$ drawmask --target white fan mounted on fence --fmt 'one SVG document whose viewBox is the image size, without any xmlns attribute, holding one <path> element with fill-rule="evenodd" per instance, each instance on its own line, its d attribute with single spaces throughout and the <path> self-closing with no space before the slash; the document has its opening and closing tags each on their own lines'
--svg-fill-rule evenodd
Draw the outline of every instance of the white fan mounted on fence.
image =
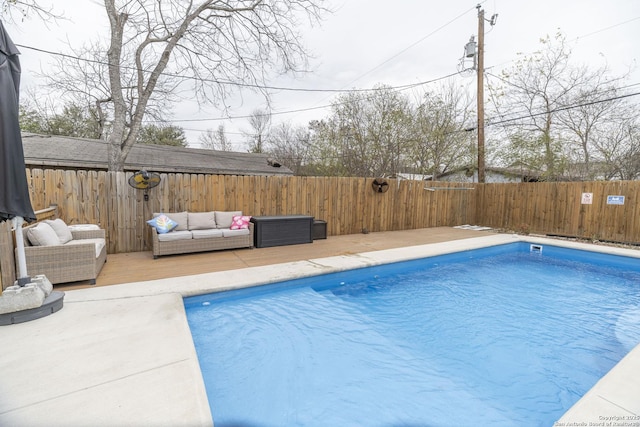
<svg viewBox="0 0 640 427">
<path fill-rule="evenodd" d="M 161 179 L 160 175 L 153 172 L 149 172 L 145 170 L 141 170 L 136 172 L 129 178 L 128 182 L 131 187 L 144 190 L 144 200 L 147 201 L 148 199 L 148 190 L 155 187 L 160 183 Z"/>
</svg>

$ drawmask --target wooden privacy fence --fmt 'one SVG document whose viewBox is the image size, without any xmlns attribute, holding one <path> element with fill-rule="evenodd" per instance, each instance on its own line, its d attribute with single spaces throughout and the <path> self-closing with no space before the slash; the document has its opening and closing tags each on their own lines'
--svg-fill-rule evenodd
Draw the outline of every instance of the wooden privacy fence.
<svg viewBox="0 0 640 427">
<path fill-rule="evenodd" d="M 383 193 L 374 192 L 371 178 L 249 176 L 186 174 L 162 174 L 159 186 L 147 191 L 148 201 L 144 196 L 146 191 L 133 189 L 127 184 L 132 172 L 76 171 L 31 169 L 27 171 L 34 210 L 57 204 L 59 216 L 69 224 L 86 223 L 98 224 L 106 230 L 109 253 L 131 252 L 150 250 L 151 228 L 145 222 L 156 212 L 239 210 L 253 216 L 299 214 L 310 215 L 327 222 L 327 235 L 338 235 L 360 233 L 365 229 L 372 232 L 456 225 L 471 223 L 475 217 L 475 191 L 462 184 L 440 183 L 447 186 L 437 191 L 425 190 L 425 182 L 402 180 L 387 180 L 390 189 Z"/>
<path fill-rule="evenodd" d="M 238 210 L 252 216 L 298 214 L 310 215 L 326 221 L 328 235 L 358 234 L 365 229 L 372 232 L 470 224 L 487 226 L 514 231 L 561 235 L 629 243 L 640 243 L 640 212 L 638 205 L 640 181 L 543 183 L 481 184 L 387 180 L 389 190 L 383 193 L 373 192 L 372 178 L 232 176 L 191 174 L 161 174 L 160 185 L 147 191 L 149 200 L 144 198 L 145 191 L 132 188 L 127 182 L 132 172 L 77 171 L 29 169 L 27 172 L 34 209 L 42 209 L 54 204 L 58 206 L 58 215 L 69 224 L 96 223 L 106 229 L 109 253 L 144 251 L 150 249 L 151 229 L 145 222 L 156 212 Z M 607 204 L 607 196 L 625 196 L 623 205 Z M 582 193 L 593 193 L 591 205 L 582 204 Z"/>
<path fill-rule="evenodd" d="M 527 183 L 501 184 L 486 184 L 478 186 L 476 195 L 477 199 L 477 211 L 475 222 L 488 226 L 523 232 L 576 237 L 588 239 L 636 244 L 640 244 L 640 181 L 599 181 L 595 182 Z M 583 194 L 592 202 L 583 204 Z"/>
</svg>

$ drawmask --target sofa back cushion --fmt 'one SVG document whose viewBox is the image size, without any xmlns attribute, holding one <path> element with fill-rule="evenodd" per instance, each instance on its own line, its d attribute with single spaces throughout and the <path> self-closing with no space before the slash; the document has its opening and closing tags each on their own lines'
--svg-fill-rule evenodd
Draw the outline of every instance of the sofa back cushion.
<svg viewBox="0 0 640 427">
<path fill-rule="evenodd" d="M 54 231 L 58 237 L 61 244 L 64 244 L 72 240 L 73 240 L 73 236 L 70 230 L 67 225 L 62 219 L 59 218 L 54 220 L 45 220 L 44 222 L 50 226 Z"/>
<path fill-rule="evenodd" d="M 234 216 L 242 216 L 242 211 L 230 211 L 226 212 L 222 211 L 215 211 L 215 219 L 217 226 L 217 228 L 222 229 L 227 229 L 231 227 L 232 221 Z"/>
<path fill-rule="evenodd" d="M 42 222 L 32 227 L 29 227 L 27 231 L 27 236 L 30 243 L 34 246 L 50 246 L 61 245 L 59 237 L 51 226 L 44 222 Z"/>
<path fill-rule="evenodd" d="M 176 231 L 183 231 L 188 230 L 188 215 L 187 210 L 183 212 L 175 213 L 162 213 L 178 224 L 174 229 Z M 161 215 L 161 213 L 153 213 L 154 217 Z"/>
<path fill-rule="evenodd" d="M 216 229 L 216 223 L 214 210 L 210 212 L 203 212 L 199 213 L 189 212 L 188 215 L 188 230 L 201 230 Z"/>
</svg>

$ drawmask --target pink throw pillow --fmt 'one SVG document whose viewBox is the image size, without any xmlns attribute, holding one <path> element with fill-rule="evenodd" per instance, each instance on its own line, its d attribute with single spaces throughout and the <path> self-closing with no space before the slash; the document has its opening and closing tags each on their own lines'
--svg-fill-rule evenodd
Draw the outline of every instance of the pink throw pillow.
<svg viewBox="0 0 640 427">
<path fill-rule="evenodd" d="M 233 216 L 232 218 L 232 222 L 230 228 L 232 230 L 244 229 L 248 229 L 251 216 Z"/>
</svg>

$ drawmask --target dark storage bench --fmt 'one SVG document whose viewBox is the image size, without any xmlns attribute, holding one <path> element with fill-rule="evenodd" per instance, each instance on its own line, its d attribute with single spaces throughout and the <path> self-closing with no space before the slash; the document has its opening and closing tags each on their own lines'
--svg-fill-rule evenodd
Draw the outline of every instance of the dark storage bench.
<svg viewBox="0 0 640 427">
<path fill-rule="evenodd" d="M 314 217 L 302 215 L 286 215 L 284 216 L 260 216 L 251 218 L 251 222 L 254 223 L 254 246 L 258 248 L 307 243 L 312 243 L 313 239 L 313 227 Z"/>
</svg>

